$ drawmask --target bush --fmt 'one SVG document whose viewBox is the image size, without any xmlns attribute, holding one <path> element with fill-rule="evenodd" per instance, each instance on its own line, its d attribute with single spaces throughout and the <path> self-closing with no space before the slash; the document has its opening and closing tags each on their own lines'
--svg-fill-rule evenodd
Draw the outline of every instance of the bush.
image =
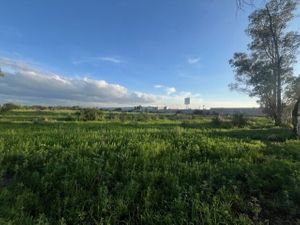
<svg viewBox="0 0 300 225">
<path fill-rule="evenodd" d="M 19 107 L 19 106 L 12 103 L 6 103 L 5 105 L 4 103 L 0 109 L 0 113 L 5 113 L 11 111 L 15 109 L 18 109 Z"/>
<path fill-rule="evenodd" d="M 212 119 L 212 121 L 211 121 L 213 125 L 218 126 L 220 126 L 222 123 L 222 119 L 220 115 L 215 115 Z"/>
<path fill-rule="evenodd" d="M 34 109 L 37 110 L 46 110 L 49 108 L 47 106 L 35 105 L 31 107 Z"/>
<path fill-rule="evenodd" d="M 108 114 L 107 112 L 105 119 L 110 120 L 114 120 L 116 118 L 116 114 L 111 112 L 109 112 Z"/>
<path fill-rule="evenodd" d="M 100 120 L 102 117 L 102 112 L 100 110 L 94 109 L 84 109 L 80 111 L 79 115 L 79 119 L 82 120 L 87 121 L 91 121 Z"/>
<path fill-rule="evenodd" d="M 232 125 L 236 127 L 240 127 L 241 128 L 246 126 L 247 124 L 247 120 L 244 115 L 245 114 L 237 113 L 233 115 L 232 118 Z"/>
<path fill-rule="evenodd" d="M 77 119 L 75 117 L 70 114 L 69 114 L 63 119 L 66 121 L 74 121 Z M 77 115 L 79 114 L 75 114 L 75 116 Z"/>
<path fill-rule="evenodd" d="M 33 124 L 44 124 L 49 122 L 51 121 L 47 118 L 49 117 L 38 117 L 33 120 Z"/>
</svg>

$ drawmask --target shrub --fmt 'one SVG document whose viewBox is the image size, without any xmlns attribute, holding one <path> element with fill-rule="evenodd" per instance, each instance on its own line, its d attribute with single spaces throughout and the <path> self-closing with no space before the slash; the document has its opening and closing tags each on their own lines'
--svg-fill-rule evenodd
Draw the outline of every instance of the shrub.
<svg viewBox="0 0 300 225">
<path fill-rule="evenodd" d="M 110 120 L 114 120 L 116 116 L 116 114 L 115 113 L 109 112 L 108 114 L 107 112 L 105 119 Z"/>
<path fill-rule="evenodd" d="M 213 125 L 218 126 L 220 126 L 222 123 L 222 119 L 220 115 L 215 115 L 212 119 L 212 121 L 211 121 Z"/>
<path fill-rule="evenodd" d="M 77 119 L 75 117 L 70 114 L 69 114 L 63 119 L 66 121 L 74 121 Z M 75 113 L 75 116 L 77 116 L 79 115 Z"/>
<path fill-rule="evenodd" d="M 80 111 L 79 118 L 80 120 L 89 121 L 93 121 L 98 120 L 102 118 L 102 112 L 96 109 L 84 109 Z"/>
<path fill-rule="evenodd" d="M 5 113 L 11 111 L 15 109 L 18 109 L 19 107 L 18 105 L 11 103 L 6 103 L 5 105 L 4 103 L 0 109 L 0 113 Z"/>
<path fill-rule="evenodd" d="M 268 136 L 267 139 L 269 141 L 278 142 L 282 142 L 286 140 L 286 138 L 282 136 L 276 134 L 272 134 Z"/>
<path fill-rule="evenodd" d="M 241 128 L 246 126 L 247 124 L 247 120 L 244 115 L 245 114 L 237 113 L 233 115 L 232 118 L 232 125 L 236 127 L 240 127 Z"/>
<path fill-rule="evenodd" d="M 44 124 L 49 122 L 50 120 L 49 121 L 48 117 L 36 117 L 38 118 L 34 118 L 33 123 L 36 124 Z"/>
</svg>

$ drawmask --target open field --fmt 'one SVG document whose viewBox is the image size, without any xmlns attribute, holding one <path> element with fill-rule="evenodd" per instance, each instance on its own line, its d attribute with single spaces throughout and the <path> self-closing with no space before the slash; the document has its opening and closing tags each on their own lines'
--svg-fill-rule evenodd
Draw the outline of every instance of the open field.
<svg viewBox="0 0 300 225">
<path fill-rule="evenodd" d="M 166 224 L 205 224 L 209 225 L 222 224 L 300 224 L 300 140 L 293 139 L 289 128 L 273 128 L 270 120 L 263 118 L 252 118 L 244 129 L 231 126 L 229 117 L 220 124 L 212 124 L 212 117 L 179 115 L 167 116 L 151 114 L 141 114 L 103 113 L 98 121 L 77 121 L 78 114 L 71 110 L 16 110 L 0 116 L 0 224 Z"/>
</svg>

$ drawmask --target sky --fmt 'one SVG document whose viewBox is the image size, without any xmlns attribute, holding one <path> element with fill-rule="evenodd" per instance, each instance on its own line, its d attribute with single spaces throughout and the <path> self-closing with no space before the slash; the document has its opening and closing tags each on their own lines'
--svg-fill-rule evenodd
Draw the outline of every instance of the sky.
<svg viewBox="0 0 300 225">
<path fill-rule="evenodd" d="M 72 105 L 106 107 L 143 105 L 148 106 L 168 106 L 172 108 L 184 108 L 184 97 L 191 97 L 191 108 L 230 107 L 257 107 L 256 99 L 250 98 L 244 94 L 230 91 L 228 85 L 233 82 L 234 74 L 228 62 L 236 51 L 247 51 L 247 45 L 250 41 L 245 32 L 248 22 L 248 14 L 256 8 L 247 7 L 243 10 L 237 9 L 235 0 L 83 0 L 29 0 L 25 1 L 13 0 L 1 1 L 0 25 L 0 66 L 7 76 L 0 79 L 0 103 L 13 102 L 21 104 L 62 105 Z M 298 16 L 291 24 L 292 29 L 300 31 L 300 20 Z M 300 74 L 300 63 L 295 66 L 295 73 Z M 260 7 L 259 1 L 256 7 Z"/>
</svg>

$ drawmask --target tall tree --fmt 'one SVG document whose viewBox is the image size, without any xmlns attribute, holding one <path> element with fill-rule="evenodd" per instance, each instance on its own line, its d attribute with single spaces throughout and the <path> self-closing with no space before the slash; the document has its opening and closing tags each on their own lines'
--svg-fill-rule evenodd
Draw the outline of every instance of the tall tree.
<svg viewBox="0 0 300 225">
<path fill-rule="evenodd" d="M 266 113 L 274 119 L 276 125 L 282 124 L 282 112 L 283 102 L 282 94 L 291 83 L 293 75 L 293 65 L 296 61 L 296 52 L 300 45 L 300 35 L 294 31 L 287 31 L 287 27 L 290 21 L 294 18 L 294 14 L 297 4 L 297 0 L 271 0 L 262 8 L 254 11 L 249 17 L 249 25 L 246 31 L 253 41 L 248 45 L 249 53 L 235 53 L 232 59 L 229 61 L 235 72 L 235 82 L 229 86 L 233 89 L 240 90 L 249 94 L 249 96 L 254 96 L 259 98 L 259 102 Z"/>
</svg>

